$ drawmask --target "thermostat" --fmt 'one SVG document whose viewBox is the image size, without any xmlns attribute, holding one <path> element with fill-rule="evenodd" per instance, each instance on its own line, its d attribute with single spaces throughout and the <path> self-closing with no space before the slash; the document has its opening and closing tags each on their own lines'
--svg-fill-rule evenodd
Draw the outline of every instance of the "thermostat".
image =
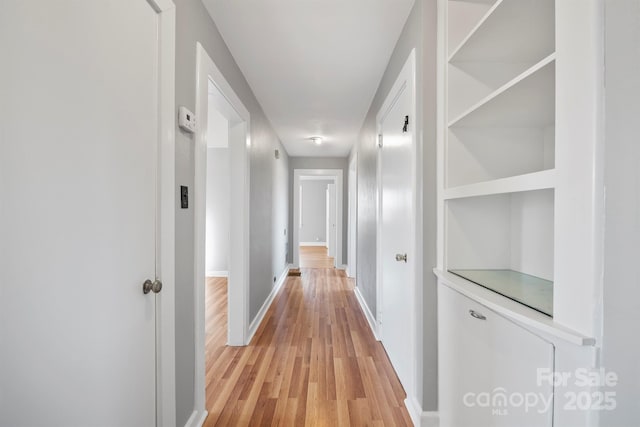
<svg viewBox="0 0 640 427">
<path fill-rule="evenodd" d="M 194 114 L 190 110 L 183 106 L 179 106 L 179 127 L 185 131 L 191 133 L 195 133 L 196 123 Z"/>
</svg>

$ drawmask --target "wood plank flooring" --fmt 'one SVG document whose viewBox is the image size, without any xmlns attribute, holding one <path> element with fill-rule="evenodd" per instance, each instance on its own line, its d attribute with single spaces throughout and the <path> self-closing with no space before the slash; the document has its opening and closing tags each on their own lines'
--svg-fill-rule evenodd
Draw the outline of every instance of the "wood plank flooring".
<svg viewBox="0 0 640 427">
<path fill-rule="evenodd" d="M 328 250 L 326 247 L 300 246 L 299 251 L 299 262 L 301 268 L 334 268 L 334 258 L 328 256 Z"/>
<path fill-rule="evenodd" d="M 209 279 L 207 283 L 207 311 L 207 358 L 206 373 L 208 417 L 204 426 L 412 426 L 403 402 L 406 396 L 381 344 L 375 340 L 361 311 L 353 292 L 353 281 L 345 276 L 344 271 L 334 269 L 304 268 L 302 277 L 288 277 L 249 346 L 245 347 L 226 347 L 226 314 L 226 279 Z"/>
</svg>

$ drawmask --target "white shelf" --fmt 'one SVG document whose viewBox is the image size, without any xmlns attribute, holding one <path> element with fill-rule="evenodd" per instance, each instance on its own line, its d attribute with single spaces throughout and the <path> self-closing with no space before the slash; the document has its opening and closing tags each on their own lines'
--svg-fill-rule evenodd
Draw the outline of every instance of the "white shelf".
<svg viewBox="0 0 640 427">
<path fill-rule="evenodd" d="M 535 61 L 555 51 L 555 9 L 553 0 L 498 0 L 449 56 L 449 62 L 478 61 L 489 61 L 522 62 Z"/>
<path fill-rule="evenodd" d="M 555 118 L 555 53 L 553 53 L 495 91 L 449 122 L 449 127 L 494 126 L 516 127 L 541 126 L 553 125 Z"/>
<path fill-rule="evenodd" d="M 447 200 L 507 193 L 511 193 L 545 189 L 550 189 L 555 187 L 555 170 L 552 169 L 543 171 L 511 177 L 467 185 L 455 187 L 444 190 L 443 199 Z"/>
<path fill-rule="evenodd" d="M 514 321 L 526 327 L 529 327 L 559 338 L 570 343 L 581 346 L 595 346 L 595 339 L 592 337 L 588 337 L 564 326 L 557 323 L 552 318 L 526 306 L 455 275 L 438 269 L 433 269 L 434 273 L 440 280 L 442 284 L 462 294 L 483 305 L 497 313 Z"/>
</svg>

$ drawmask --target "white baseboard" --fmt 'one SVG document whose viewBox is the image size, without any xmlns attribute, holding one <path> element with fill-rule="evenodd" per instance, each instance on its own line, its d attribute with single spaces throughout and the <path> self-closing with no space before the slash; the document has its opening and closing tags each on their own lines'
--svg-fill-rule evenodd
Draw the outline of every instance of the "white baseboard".
<svg viewBox="0 0 640 427">
<path fill-rule="evenodd" d="M 292 266 L 290 263 L 283 271 L 281 275 L 277 281 L 271 292 L 263 304 L 256 316 L 251 323 L 249 329 L 248 337 L 246 343 L 250 343 L 259 326 L 264 318 L 268 309 L 269 308 L 278 292 L 284 283 L 288 274 L 289 270 Z"/>
<path fill-rule="evenodd" d="M 323 247 L 327 247 L 326 242 L 301 242 L 300 241 L 299 246 L 312 246 Z"/>
<path fill-rule="evenodd" d="M 185 427 L 201 427 L 203 424 L 208 414 L 209 413 L 205 410 L 199 411 L 198 410 L 194 410 L 190 417 L 185 425 Z"/>
<path fill-rule="evenodd" d="M 439 413 L 435 411 L 423 411 L 421 415 L 421 427 L 439 427 L 440 423 L 439 422 Z"/>
<path fill-rule="evenodd" d="M 369 324 L 371 330 L 376 340 L 380 341 L 378 332 L 377 323 L 358 287 L 357 286 L 354 288 L 354 292 L 361 308 Z"/>
<path fill-rule="evenodd" d="M 206 271 L 206 277 L 229 277 L 229 272 L 227 271 Z"/>
<path fill-rule="evenodd" d="M 422 407 L 415 397 L 411 398 L 407 397 L 404 402 L 405 406 L 407 409 L 415 427 L 439 427 L 439 416 L 438 412 L 432 411 L 422 411 Z"/>
<path fill-rule="evenodd" d="M 343 264 L 343 268 L 345 269 L 347 276 L 347 277 L 351 278 L 355 278 L 355 271 L 352 271 L 351 267 L 347 264 Z"/>
</svg>

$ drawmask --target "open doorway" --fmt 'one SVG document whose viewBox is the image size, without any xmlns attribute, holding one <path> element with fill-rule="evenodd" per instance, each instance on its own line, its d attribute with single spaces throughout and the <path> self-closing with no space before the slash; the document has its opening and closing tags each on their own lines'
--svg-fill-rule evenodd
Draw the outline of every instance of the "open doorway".
<svg viewBox="0 0 640 427">
<path fill-rule="evenodd" d="M 339 169 L 294 169 L 294 176 L 293 249 L 293 263 L 295 267 L 320 268 L 342 267 L 342 217 L 342 199 L 343 171 Z"/>
<path fill-rule="evenodd" d="M 248 313 L 249 241 L 249 172 L 250 114 L 202 46 L 197 44 L 196 130 L 194 156 L 195 164 L 194 230 L 195 242 L 194 291 L 196 303 L 195 320 L 195 410 L 192 417 L 196 424 L 206 418 L 206 367 L 215 357 L 215 347 L 246 345 L 249 325 Z"/>
<path fill-rule="evenodd" d="M 207 141 L 205 194 L 206 200 L 205 245 L 205 372 L 209 372 L 218 353 L 226 346 L 228 339 L 228 296 L 230 225 L 230 190 L 229 121 L 216 106 L 217 89 L 211 80 L 208 80 L 208 90 Z M 207 389 L 207 396 L 211 393 Z"/>
<path fill-rule="evenodd" d="M 315 176 L 301 176 L 299 185 L 300 203 L 299 245 L 300 263 L 300 268 L 334 268 L 336 264 L 336 213 L 335 190 L 335 177 Z"/>
</svg>

